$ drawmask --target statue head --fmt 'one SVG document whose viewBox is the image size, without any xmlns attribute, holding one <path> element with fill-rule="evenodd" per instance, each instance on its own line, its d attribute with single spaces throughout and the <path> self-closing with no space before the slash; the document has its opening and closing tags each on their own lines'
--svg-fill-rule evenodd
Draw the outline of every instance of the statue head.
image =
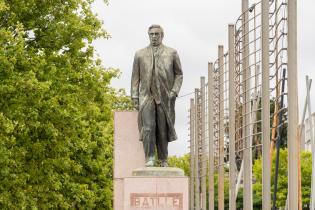
<svg viewBox="0 0 315 210">
<path fill-rule="evenodd" d="M 151 46 L 157 46 L 161 45 L 164 35 L 164 33 L 163 29 L 160 25 L 151 25 L 148 30 L 148 33 L 150 41 Z"/>
</svg>

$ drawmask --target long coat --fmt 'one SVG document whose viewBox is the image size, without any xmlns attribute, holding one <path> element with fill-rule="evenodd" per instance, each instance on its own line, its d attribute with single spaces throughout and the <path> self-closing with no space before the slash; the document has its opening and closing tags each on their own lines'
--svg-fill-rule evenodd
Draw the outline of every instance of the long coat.
<svg viewBox="0 0 315 210">
<path fill-rule="evenodd" d="M 160 96 L 161 101 L 161 105 L 164 111 L 166 117 L 168 130 L 167 131 L 169 142 L 178 139 L 174 128 L 175 118 L 175 98 L 171 98 L 170 95 L 171 91 L 178 95 L 183 81 L 183 75 L 179 57 L 176 50 L 160 44 L 153 57 L 153 48 L 149 46 L 136 52 L 134 59 L 131 83 L 131 97 L 134 99 L 139 99 L 139 106 L 138 125 L 140 133 L 140 140 L 142 140 L 142 110 L 150 100 L 154 100 L 150 90 L 152 81 L 154 79 L 156 83 L 158 95 Z"/>
</svg>

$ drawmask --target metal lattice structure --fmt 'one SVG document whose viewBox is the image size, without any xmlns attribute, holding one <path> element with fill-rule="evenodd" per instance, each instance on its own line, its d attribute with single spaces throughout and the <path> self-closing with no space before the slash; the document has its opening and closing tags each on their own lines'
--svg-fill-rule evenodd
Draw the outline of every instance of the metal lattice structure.
<svg viewBox="0 0 315 210">
<path fill-rule="evenodd" d="M 205 78 L 201 77 L 200 88 L 195 90 L 195 98 L 191 100 L 190 119 L 191 173 L 190 210 L 197 210 L 204 209 L 214 210 L 214 202 L 218 202 L 218 209 L 223 210 L 227 205 L 231 209 L 236 209 L 236 199 L 240 185 L 243 184 L 243 209 L 252 209 L 253 205 L 253 185 L 252 166 L 253 160 L 262 156 L 263 171 L 262 176 L 263 187 L 262 192 L 263 197 L 262 208 L 266 210 L 271 210 L 271 156 L 282 129 L 288 126 L 288 140 L 282 144 L 287 144 L 289 153 L 288 184 L 289 182 L 288 203 L 288 209 L 298 209 L 298 176 L 293 167 L 298 168 L 298 152 L 295 139 L 297 130 L 296 67 L 296 15 L 296 0 L 262 0 L 249 6 L 248 0 L 242 0 L 242 14 L 237 18 L 236 23 L 229 25 L 229 44 L 228 49 L 225 53 L 222 45 L 218 46 L 218 59 L 208 64 L 208 83 L 205 82 Z M 229 204 L 224 203 L 224 180 L 229 175 Z M 218 190 L 214 186 L 216 172 L 218 176 Z M 213 200 L 216 189 L 218 193 L 218 201 Z M 229 173 L 224 169 L 229 168 Z M 287 117 L 282 117 L 286 113 Z M 206 187 L 207 179 L 209 183 Z"/>
</svg>

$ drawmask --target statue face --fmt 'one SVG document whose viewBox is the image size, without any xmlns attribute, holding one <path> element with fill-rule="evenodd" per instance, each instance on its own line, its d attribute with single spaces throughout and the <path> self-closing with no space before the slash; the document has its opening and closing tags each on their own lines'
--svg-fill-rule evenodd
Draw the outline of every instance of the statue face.
<svg viewBox="0 0 315 210">
<path fill-rule="evenodd" d="M 152 46 L 159 46 L 162 42 L 163 36 L 162 32 L 160 28 L 153 28 L 149 31 L 149 35 L 150 43 Z"/>
</svg>

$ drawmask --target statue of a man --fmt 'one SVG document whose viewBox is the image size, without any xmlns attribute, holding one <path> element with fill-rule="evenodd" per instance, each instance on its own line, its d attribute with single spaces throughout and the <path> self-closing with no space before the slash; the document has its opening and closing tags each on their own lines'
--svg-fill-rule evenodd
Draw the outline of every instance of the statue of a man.
<svg viewBox="0 0 315 210">
<path fill-rule="evenodd" d="M 168 149 L 168 142 L 178 139 L 174 128 L 175 118 L 175 101 L 182 85 L 183 75 L 179 57 L 176 50 L 163 45 L 162 41 L 164 34 L 162 27 L 158 25 L 151 25 L 148 31 L 150 42 L 149 46 L 136 52 L 134 59 L 131 83 L 131 97 L 139 113 L 138 118 L 138 124 L 140 135 L 140 141 L 142 141 L 145 155 L 146 167 L 154 166 L 155 162 L 155 150 L 157 150 L 157 155 L 162 167 L 167 167 Z"/>
</svg>

